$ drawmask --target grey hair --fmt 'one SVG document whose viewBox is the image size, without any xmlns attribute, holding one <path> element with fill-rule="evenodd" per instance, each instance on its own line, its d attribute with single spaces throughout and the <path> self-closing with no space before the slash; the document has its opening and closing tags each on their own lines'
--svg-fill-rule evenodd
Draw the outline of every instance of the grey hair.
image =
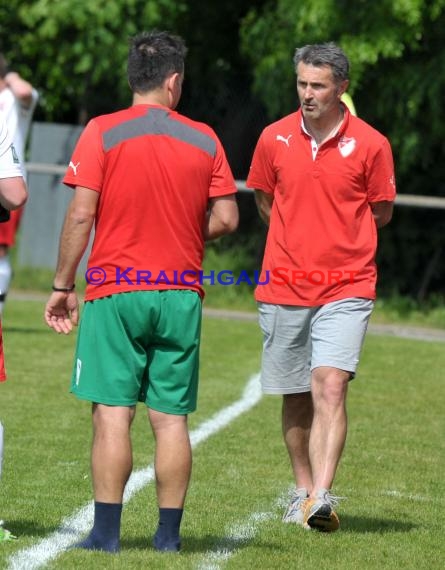
<svg viewBox="0 0 445 570">
<path fill-rule="evenodd" d="M 338 83 L 349 79 L 349 61 L 344 52 L 334 42 L 327 42 L 329 43 L 307 45 L 296 49 L 293 60 L 296 71 L 299 62 L 316 67 L 323 67 L 328 66 L 331 68 L 334 80 Z"/>
</svg>

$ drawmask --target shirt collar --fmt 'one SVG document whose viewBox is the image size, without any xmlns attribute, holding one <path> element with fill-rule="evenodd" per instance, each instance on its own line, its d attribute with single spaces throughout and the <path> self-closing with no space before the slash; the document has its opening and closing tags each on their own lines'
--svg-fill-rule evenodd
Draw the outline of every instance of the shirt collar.
<svg viewBox="0 0 445 570">
<path fill-rule="evenodd" d="M 343 120 L 335 136 L 338 137 L 343 135 L 348 125 L 350 116 L 350 112 L 347 106 L 342 102 L 340 103 L 343 108 Z M 308 137 L 312 139 L 312 135 L 308 131 L 305 126 L 302 112 L 300 107 L 299 111 L 301 131 L 307 135 Z"/>
</svg>

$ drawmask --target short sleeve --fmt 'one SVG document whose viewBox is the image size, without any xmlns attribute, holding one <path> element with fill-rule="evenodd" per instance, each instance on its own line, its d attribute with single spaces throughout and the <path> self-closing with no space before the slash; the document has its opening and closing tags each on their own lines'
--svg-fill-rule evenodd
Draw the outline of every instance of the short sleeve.
<svg viewBox="0 0 445 570">
<path fill-rule="evenodd" d="M 383 201 L 394 201 L 396 195 L 396 191 L 394 165 L 392 153 L 389 141 L 385 138 L 383 143 L 374 156 L 369 168 L 366 181 L 367 185 L 368 202 L 373 203 Z"/>
<path fill-rule="evenodd" d="M 274 194 L 276 183 L 276 176 L 269 147 L 267 144 L 267 138 L 264 130 L 259 139 L 254 152 L 246 184 L 247 188 L 258 189 L 267 193 Z"/>
<path fill-rule="evenodd" d="M 224 149 L 219 139 L 216 139 L 216 153 L 215 155 L 211 182 L 209 190 L 209 197 L 213 198 L 233 194 L 237 191 L 233 175 L 229 163 L 228 163 Z"/>
<path fill-rule="evenodd" d="M 87 125 L 83 131 L 78 141 L 68 166 L 67 171 L 63 180 L 64 184 L 73 187 L 80 186 L 100 192 L 103 184 L 104 154 L 101 132 L 94 118 Z"/>
</svg>

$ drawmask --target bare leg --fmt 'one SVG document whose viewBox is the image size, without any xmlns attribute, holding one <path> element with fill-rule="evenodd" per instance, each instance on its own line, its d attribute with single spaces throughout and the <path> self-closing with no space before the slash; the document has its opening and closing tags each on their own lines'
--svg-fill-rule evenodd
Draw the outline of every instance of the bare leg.
<svg viewBox="0 0 445 570">
<path fill-rule="evenodd" d="M 282 420 L 283 436 L 285 441 L 294 475 L 297 488 L 305 487 L 310 493 L 312 487 L 312 472 L 309 457 L 309 440 L 313 415 L 312 397 L 310 392 L 307 393 L 283 395 Z"/>
<path fill-rule="evenodd" d="M 153 545 L 157 550 L 175 552 L 180 551 L 180 528 L 183 512 L 183 508 L 190 478 L 192 465 L 192 456 L 187 423 L 187 416 L 167 414 L 149 408 L 149 419 L 155 436 L 156 444 L 155 462 L 156 486 L 159 510 L 159 524 L 153 540 Z"/>
<path fill-rule="evenodd" d="M 312 374 L 312 393 L 314 413 L 309 446 L 313 478 L 313 493 L 319 489 L 330 489 L 333 483 L 337 467 L 341 457 L 346 440 L 347 428 L 346 401 L 349 373 L 335 368 L 327 367 L 317 367 Z"/>
<path fill-rule="evenodd" d="M 124 489 L 132 470 L 132 449 L 130 435 L 130 429 L 135 413 L 135 407 L 108 406 L 100 404 L 93 404 L 93 417 L 94 435 L 92 451 L 92 466 L 95 501 L 107 503 L 122 503 Z"/>
<path fill-rule="evenodd" d="M 130 435 L 130 429 L 135 413 L 135 407 L 108 406 L 101 404 L 93 404 L 93 425 L 92 470 L 95 501 L 94 522 L 93 528 L 85 539 L 75 545 L 75 547 L 91 550 L 101 550 L 109 552 L 118 552 L 120 545 L 120 526 L 124 488 L 132 469 L 132 451 Z"/>
<path fill-rule="evenodd" d="M 187 423 L 187 416 L 167 414 L 149 408 L 149 418 L 156 441 L 155 466 L 158 503 L 160 508 L 183 508 L 192 468 L 192 456 Z"/>
</svg>

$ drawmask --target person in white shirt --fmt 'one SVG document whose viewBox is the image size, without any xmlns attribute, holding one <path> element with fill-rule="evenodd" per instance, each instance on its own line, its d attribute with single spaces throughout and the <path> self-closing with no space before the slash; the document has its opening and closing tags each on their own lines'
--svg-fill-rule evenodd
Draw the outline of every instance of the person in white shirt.
<svg viewBox="0 0 445 570">
<path fill-rule="evenodd" d="M 25 160 L 25 147 L 33 114 L 39 97 L 36 89 L 16 72 L 9 70 L 5 57 L 0 52 L 0 110 L 3 114 L 19 160 L 22 168 L 23 177 L 27 178 L 24 168 Z M 22 208 L 11 213 L 10 220 L 0 225 L 0 315 L 2 312 L 6 296 L 8 292 L 12 274 L 12 270 L 9 257 L 9 250 L 14 244 L 23 210 Z"/>
<path fill-rule="evenodd" d="M 0 208 L 4 211 L 14 210 L 22 206 L 25 202 L 27 198 L 27 190 L 20 163 L 7 129 L 5 118 L 0 114 Z M 1 322 L 0 323 L 0 383 L 6 380 L 6 376 L 4 364 L 3 344 Z M 2 521 L 0 521 L 0 542 L 14 538 L 12 534 L 2 526 Z M 0 421 L 0 476 L 1 474 L 3 451 L 3 426 Z"/>
</svg>

